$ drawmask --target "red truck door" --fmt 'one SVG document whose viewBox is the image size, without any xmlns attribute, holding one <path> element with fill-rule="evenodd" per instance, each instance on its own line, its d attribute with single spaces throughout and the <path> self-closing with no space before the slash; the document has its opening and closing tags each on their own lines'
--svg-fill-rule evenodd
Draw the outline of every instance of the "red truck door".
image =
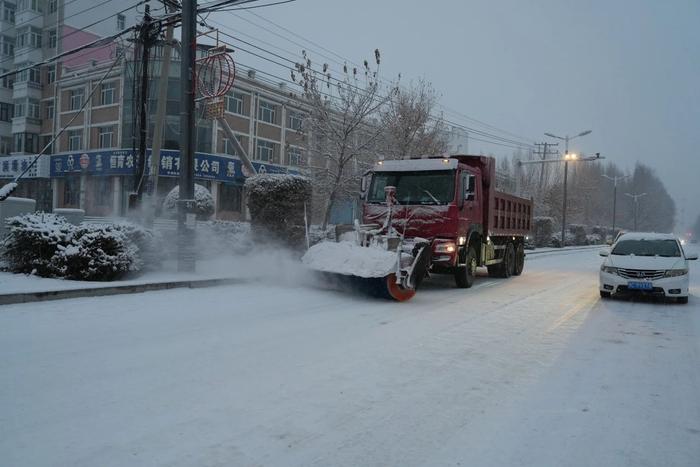
<svg viewBox="0 0 700 467">
<path fill-rule="evenodd" d="M 468 236 L 471 224 L 478 222 L 480 214 L 479 205 L 479 198 L 480 194 L 478 189 L 477 176 L 465 170 L 461 170 L 459 177 L 460 177 L 459 184 L 461 192 L 461 196 L 465 202 L 460 210 L 460 216 L 458 229 L 460 235 Z"/>
</svg>

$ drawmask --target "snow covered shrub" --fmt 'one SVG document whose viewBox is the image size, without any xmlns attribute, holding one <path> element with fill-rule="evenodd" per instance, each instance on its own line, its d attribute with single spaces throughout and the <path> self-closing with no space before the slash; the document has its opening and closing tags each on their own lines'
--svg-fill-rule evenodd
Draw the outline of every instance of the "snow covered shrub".
<svg viewBox="0 0 700 467">
<path fill-rule="evenodd" d="M 207 220 L 214 214 L 214 201 L 212 196 L 208 189 L 201 185 L 195 184 L 194 188 L 195 206 L 195 212 L 198 220 Z M 163 213 L 170 218 L 176 218 L 178 210 L 177 203 L 179 199 L 179 186 L 175 186 L 167 195 L 163 203 Z"/>
<path fill-rule="evenodd" d="M 535 247 L 545 247 L 550 245 L 553 231 L 554 229 L 554 219 L 551 217 L 538 216 L 533 218 L 534 233 Z"/>
<path fill-rule="evenodd" d="M 296 175 L 282 174 L 262 174 L 247 178 L 245 186 L 248 197 L 248 207 L 250 211 L 252 228 L 256 240 L 260 239 L 282 244 L 295 249 L 299 249 L 305 247 L 305 234 L 304 215 L 305 203 L 309 208 L 312 190 L 311 183 L 308 178 Z"/>
<path fill-rule="evenodd" d="M 142 264 L 142 270 L 153 270 L 158 268 L 162 263 L 165 254 L 163 246 L 163 239 L 152 230 L 130 222 L 124 222 L 113 225 L 114 227 L 122 232 L 126 237 L 137 249 L 138 256 Z"/>
<path fill-rule="evenodd" d="M 34 273 L 41 276 L 50 277 L 57 273 L 54 257 L 59 248 L 67 244 L 73 233 L 74 226 L 68 223 L 64 217 L 46 213 L 31 213 L 6 219 L 8 233 L 2 243 L 3 256 L 10 271 L 18 273 Z"/>
<path fill-rule="evenodd" d="M 117 226 L 108 224 L 84 224 L 76 227 L 67 245 L 60 245 L 52 261 L 60 276 L 70 279 L 100 281 L 108 281 L 118 279 L 130 272 L 141 270 L 142 262 L 138 255 L 138 247 L 130 241 L 126 233 Z"/>
<path fill-rule="evenodd" d="M 578 246 L 587 244 L 586 236 L 587 234 L 587 229 L 585 225 L 581 224 L 571 224 L 568 226 L 569 232 L 574 236 L 573 244 Z"/>
<path fill-rule="evenodd" d="M 251 228 L 250 223 L 246 222 L 217 220 L 214 220 L 197 225 L 195 242 L 198 254 L 204 257 L 215 257 L 225 254 L 231 254 L 242 255 L 251 252 L 254 247 L 251 236 Z"/>
</svg>

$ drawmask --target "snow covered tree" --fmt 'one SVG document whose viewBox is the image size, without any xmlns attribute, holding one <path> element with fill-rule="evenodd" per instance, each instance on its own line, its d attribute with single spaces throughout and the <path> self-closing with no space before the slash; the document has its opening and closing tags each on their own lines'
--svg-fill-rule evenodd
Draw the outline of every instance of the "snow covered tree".
<svg viewBox="0 0 700 467">
<path fill-rule="evenodd" d="M 199 184 L 195 184 L 195 189 L 194 193 L 195 197 L 195 212 L 198 220 L 206 220 L 214 214 L 214 201 L 212 196 L 207 188 Z M 169 217 L 176 218 L 178 210 L 177 204 L 179 199 L 179 186 L 175 186 L 167 195 L 163 203 L 163 212 Z"/>
<path fill-rule="evenodd" d="M 433 113 L 439 97 L 429 82 L 421 79 L 415 85 L 411 84 L 408 88 L 401 89 L 397 83 L 394 87 L 394 94 L 381 112 L 381 120 L 384 130 L 381 149 L 384 156 L 389 159 L 398 159 L 417 156 L 441 154 L 447 151 L 448 144 L 447 133 L 443 119 L 439 117 L 434 117 Z"/>
<path fill-rule="evenodd" d="M 375 50 L 375 58 L 373 67 L 366 59 L 361 69 L 345 66 L 341 78 L 333 78 L 327 64 L 319 65 L 313 62 L 306 52 L 302 52 L 302 63 L 297 63 L 293 78 L 301 86 L 309 112 L 304 121 L 304 130 L 306 134 L 306 150 L 310 157 L 314 188 L 322 206 L 320 213 L 324 229 L 329 222 L 332 209 L 338 200 L 350 198 L 358 193 L 361 174 L 376 160 L 377 139 L 383 132 L 379 123 L 380 109 L 391 99 L 392 91 L 383 93 L 377 78 L 377 72 L 380 62 L 379 50 Z"/>
</svg>

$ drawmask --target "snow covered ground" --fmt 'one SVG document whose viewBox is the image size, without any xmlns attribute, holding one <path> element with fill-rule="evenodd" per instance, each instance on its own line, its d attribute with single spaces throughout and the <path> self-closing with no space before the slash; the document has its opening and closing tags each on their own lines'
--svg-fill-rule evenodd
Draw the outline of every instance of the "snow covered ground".
<svg viewBox="0 0 700 467">
<path fill-rule="evenodd" d="M 636 466 L 640 465 L 695 466 L 700 458 L 700 266 L 696 261 L 691 270 L 691 296 L 689 305 L 598 300 L 596 249 L 529 257 L 523 276 L 503 281 L 480 276 L 472 290 L 455 290 L 450 277 L 435 277 L 408 303 L 392 303 L 299 284 L 292 269 L 280 286 L 275 279 L 258 284 L 0 306 L 0 465 L 17 466 L 437 466 L 448 465 L 493 466 Z"/>
</svg>

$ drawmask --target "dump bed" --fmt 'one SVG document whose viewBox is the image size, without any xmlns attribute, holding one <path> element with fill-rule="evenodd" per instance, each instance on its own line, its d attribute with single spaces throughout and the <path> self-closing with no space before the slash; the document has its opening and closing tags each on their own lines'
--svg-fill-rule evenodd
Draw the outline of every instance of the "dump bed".
<svg viewBox="0 0 700 467">
<path fill-rule="evenodd" d="M 532 200 L 501 192 L 496 190 L 496 162 L 493 157 L 481 156 L 457 155 L 452 157 L 457 159 L 460 163 L 478 169 L 481 174 L 483 198 L 485 202 L 482 210 L 484 231 L 490 236 L 525 236 L 530 233 L 532 222 Z"/>
</svg>

